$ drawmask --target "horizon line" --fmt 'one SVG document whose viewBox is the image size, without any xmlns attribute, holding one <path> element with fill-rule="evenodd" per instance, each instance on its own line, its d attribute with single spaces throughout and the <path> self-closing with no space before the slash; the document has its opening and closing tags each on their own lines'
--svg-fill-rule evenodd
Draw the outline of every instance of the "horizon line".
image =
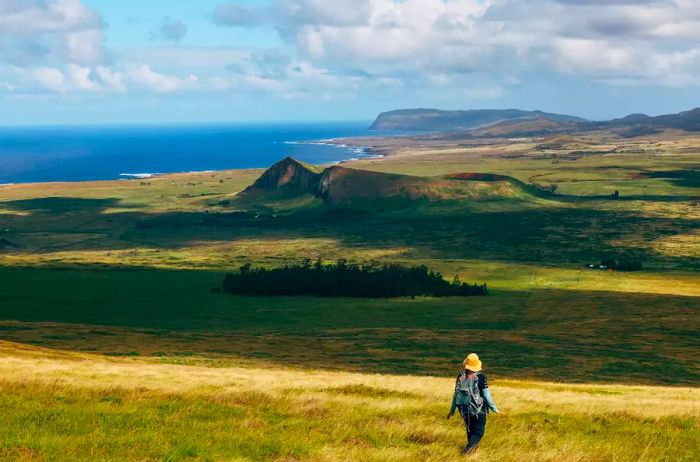
<svg viewBox="0 0 700 462">
<path fill-rule="evenodd" d="M 209 121 L 149 122 L 140 121 L 132 122 L 78 122 L 56 123 L 16 124 L 9 123 L 9 124 L 0 123 L 0 130 L 4 129 L 25 128 L 93 128 L 114 128 L 121 127 L 128 128 L 151 127 L 203 126 L 246 126 L 285 125 L 335 124 L 367 123 L 368 125 L 372 123 L 373 119 L 358 119 L 351 118 L 347 119 L 316 119 L 294 120 L 261 120 L 239 121 Z"/>
</svg>

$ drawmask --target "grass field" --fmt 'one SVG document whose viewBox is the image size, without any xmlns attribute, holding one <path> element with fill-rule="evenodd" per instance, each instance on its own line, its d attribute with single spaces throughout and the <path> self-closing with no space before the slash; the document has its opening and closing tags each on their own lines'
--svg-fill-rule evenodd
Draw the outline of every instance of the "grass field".
<svg viewBox="0 0 700 462">
<path fill-rule="evenodd" d="M 586 138 L 491 140 L 482 143 L 391 141 L 392 156 L 352 163 L 351 167 L 427 177 L 408 181 L 436 185 L 431 198 L 412 200 L 399 197 L 353 200 L 353 188 L 369 191 L 376 176 L 355 175 L 336 204 L 308 195 L 271 194 L 243 197 L 238 194 L 262 173 L 258 170 L 167 175 L 146 180 L 0 186 L 0 401 L 0 460 L 454 460 L 463 435 L 458 422 L 444 422 L 452 378 L 467 351 L 478 351 L 486 362 L 495 397 L 507 415 L 493 418 L 478 460 L 625 461 L 694 460 L 699 446 L 700 322 L 700 213 L 697 171 L 700 167 L 700 138 L 685 134 L 665 133 L 654 138 L 619 140 L 604 134 Z M 305 258 L 423 264 L 466 282 L 488 283 L 491 294 L 485 297 L 374 300 L 301 297 L 236 297 L 212 292 L 227 272 L 247 262 L 272 267 Z M 464 183 L 449 189 L 435 176 L 462 172 L 499 173 L 526 183 L 557 184 L 557 195 L 536 194 L 531 189 Z M 644 262 L 644 272 L 626 273 L 582 269 L 610 254 L 623 254 Z"/>
<path fill-rule="evenodd" d="M 293 201 L 264 200 L 254 205 L 265 213 L 251 220 L 230 213 L 245 204 L 236 203 L 236 194 L 261 173 L 254 170 L 173 175 L 141 181 L 0 186 L 0 236 L 11 244 L 0 248 L 0 265 L 98 265 L 227 269 L 244 261 L 269 262 L 297 259 L 303 256 L 364 260 L 401 257 L 408 260 L 453 258 L 556 265 L 597 262 L 607 253 L 624 252 L 643 261 L 652 270 L 697 271 L 700 264 L 700 211 L 696 170 L 700 168 L 699 153 L 687 149 L 695 139 L 676 141 L 665 141 L 668 152 L 657 146 L 651 159 L 629 147 L 631 152 L 554 162 L 535 149 L 537 143 L 508 144 L 466 149 L 415 150 L 381 159 L 354 163 L 356 167 L 410 174 L 433 175 L 469 171 L 502 173 L 529 183 L 548 176 L 556 179 L 564 195 L 548 198 L 519 194 L 490 200 L 412 201 L 387 200 L 333 207 L 321 205 L 319 200 L 304 196 Z M 623 193 L 619 200 L 602 197 L 617 189 Z M 530 157 L 507 157 L 510 151 L 530 153 Z M 670 171 L 679 174 L 677 178 L 652 177 Z M 595 173 L 595 180 L 581 178 Z M 584 184 L 596 185 L 587 191 Z"/>
<path fill-rule="evenodd" d="M 365 461 L 439 461 L 456 459 L 464 437 L 459 418 L 445 422 L 453 380 L 414 376 L 372 375 L 321 371 L 260 364 L 243 367 L 212 367 L 166 364 L 140 359 L 112 359 L 76 353 L 61 353 L 2 342 L 0 346 L 0 401 L 5 411 L 0 416 L 0 456 L 7 460 L 108 460 Z M 700 395 L 697 388 L 669 388 L 611 385 L 574 385 L 492 379 L 491 388 L 505 415 L 490 417 L 488 433 L 477 455 L 467 459 L 485 461 L 520 461 L 525 453 L 529 460 L 548 461 L 633 460 L 693 461 L 697 455 L 698 427 Z"/>
<path fill-rule="evenodd" d="M 186 358 L 212 357 L 224 364 L 232 361 L 264 359 L 293 365 L 357 371 L 451 375 L 467 349 L 486 352 L 494 365 L 492 373 L 502 377 L 535 378 L 552 380 L 695 384 L 700 383 L 700 370 L 696 361 L 698 320 L 696 296 L 687 295 L 698 286 L 690 284 L 685 295 L 547 288 L 547 272 L 536 273 L 532 288 L 504 290 L 495 285 L 488 297 L 377 300 L 300 297 L 241 297 L 212 293 L 208 290 L 220 283 L 220 273 L 199 271 L 135 270 L 70 270 L 4 269 L 0 273 L 4 285 L 2 317 L 10 321 L 0 323 L 0 331 L 7 340 L 64 350 L 98 352 L 106 354 Z M 620 286 L 644 281 L 644 275 L 619 275 Z M 652 278 L 647 287 L 650 293 L 656 284 Z M 583 283 L 595 285 L 595 279 Z"/>
<path fill-rule="evenodd" d="M 525 182 L 552 183 L 558 186 L 557 193 L 584 196 L 608 195 L 617 189 L 623 196 L 642 197 L 652 200 L 670 196 L 698 197 L 699 177 L 698 179 L 700 137 L 693 133 L 668 131 L 664 133 L 646 137 L 623 139 L 603 133 L 582 134 L 577 136 L 565 135 L 543 138 L 489 140 L 458 140 L 417 141 L 411 138 L 356 140 L 357 145 L 375 145 L 378 150 L 392 154 L 389 158 L 364 160 L 353 163 L 359 167 L 373 170 L 422 175 L 435 175 L 468 171 L 473 172 L 498 173 L 511 176 Z"/>
</svg>

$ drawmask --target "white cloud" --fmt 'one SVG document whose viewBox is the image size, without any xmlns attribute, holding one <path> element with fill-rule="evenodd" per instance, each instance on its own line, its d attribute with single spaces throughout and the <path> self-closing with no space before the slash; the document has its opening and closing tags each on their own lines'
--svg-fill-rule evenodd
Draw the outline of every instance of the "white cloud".
<svg viewBox="0 0 700 462">
<path fill-rule="evenodd" d="M 258 9 L 247 8 L 245 21 L 236 16 L 236 26 L 266 23 L 277 28 L 282 38 L 295 47 L 300 57 L 332 71 L 342 66 L 350 66 L 379 77 L 390 77 L 400 71 L 434 80 L 437 75 L 480 73 L 497 77 L 517 75 L 523 72 L 557 72 L 610 83 L 632 81 L 671 86 L 700 84 L 700 0 L 473 0 L 277 0 L 273 5 Z M 226 11 L 231 4 L 223 4 L 218 11 Z"/>
<path fill-rule="evenodd" d="M 108 67 L 98 66 L 95 70 L 96 75 L 98 76 L 99 80 L 103 84 L 105 88 L 117 93 L 125 93 L 127 90 L 124 80 L 123 74 L 114 71 Z"/>
<path fill-rule="evenodd" d="M 89 67 L 85 67 L 74 64 L 67 65 L 66 74 L 69 76 L 72 86 L 79 91 L 84 92 L 92 92 L 99 91 L 101 87 L 100 83 L 95 79 L 93 79 L 91 75 L 92 71 Z"/>
<path fill-rule="evenodd" d="M 183 77 L 157 72 L 148 65 L 135 66 L 124 70 L 116 70 L 103 66 L 90 67 L 73 64 L 68 64 L 62 68 L 44 67 L 27 70 L 17 67 L 10 68 L 13 74 L 24 82 L 23 92 L 27 94 L 66 94 L 70 93 L 79 94 L 116 94 L 128 92 L 141 92 L 161 94 L 166 94 L 181 91 L 222 91 L 228 89 L 228 81 L 217 77 L 202 79 L 193 73 Z"/>
<path fill-rule="evenodd" d="M 700 0 L 425 0 L 274 0 L 264 3 L 230 1 L 220 4 L 211 15 L 212 22 L 223 27 L 263 27 L 254 34 L 278 32 L 278 48 L 268 50 L 244 48 L 144 44 L 141 48 L 105 50 L 106 23 L 84 0 L 0 0 L 0 73 L 4 68 L 0 92 L 51 94 L 117 94 L 130 92 L 166 95 L 181 92 L 264 92 L 284 98 L 328 98 L 361 96 L 363 90 L 415 92 L 426 94 L 434 89 L 472 99 L 500 99 L 527 76 L 564 76 L 613 85 L 656 85 L 676 87 L 700 86 Z M 186 23 L 165 17 L 150 37 L 159 41 L 180 42 L 188 32 Z"/>
<path fill-rule="evenodd" d="M 112 62 L 105 57 L 104 42 L 104 23 L 100 16 L 81 0 L 0 0 L 0 70 L 6 70 L 9 81 L 0 86 L 0 91 L 26 95 L 77 94 L 113 94 L 131 91 L 164 94 L 173 92 L 215 89 L 219 92 L 225 86 L 221 78 L 207 78 L 205 86 L 194 72 L 183 69 L 190 65 L 183 53 L 179 53 L 180 59 L 179 65 L 166 65 L 167 72 L 157 72 L 150 61 L 123 59 L 119 62 Z M 187 27 L 183 23 L 165 18 L 161 31 L 163 38 L 178 41 L 187 33 Z M 225 64 L 220 65 L 222 73 Z"/>
<path fill-rule="evenodd" d="M 63 33 L 102 28 L 102 21 L 96 13 L 84 5 L 81 0 L 3 0 L 0 4 L 0 30 L 4 34 L 21 34 L 25 35 L 40 33 Z"/>
<path fill-rule="evenodd" d="M 31 74 L 42 87 L 47 90 L 53 92 L 62 92 L 66 90 L 66 80 L 63 73 L 60 70 L 51 68 L 38 68 L 31 71 Z"/>
<path fill-rule="evenodd" d="M 38 63 L 45 64 L 71 62 L 84 64 L 97 62 L 101 59 L 104 23 L 97 13 L 88 8 L 79 0 L 1 0 L 0 5 L 0 61 L 8 61 L 18 63 Z"/>
<path fill-rule="evenodd" d="M 142 66 L 131 69 L 125 73 L 125 78 L 140 88 L 153 91 L 157 93 L 170 93 L 183 90 L 193 89 L 198 86 L 199 77 L 192 74 L 185 78 L 181 78 L 156 72 L 148 65 L 142 65 Z"/>
<path fill-rule="evenodd" d="M 101 30 L 84 30 L 86 31 L 73 32 L 66 35 L 67 54 L 69 61 L 76 63 L 95 63 L 100 61 L 102 57 L 102 44 L 105 39 Z"/>
<path fill-rule="evenodd" d="M 633 69 L 637 59 L 633 50 L 622 46 L 613 46 L 605 40 L 574 38 L 559 38 L 553 44 L 553 58 L 556 62 L 557 67 L 562 71 L 569 72 L 585 73 L 590 72 L 596 73 L 601 72 L 623 72 L 628 69 Z"/>
<path fill-rule="evenodd" d="M 356 96 L 362 83 L 366 83 L 366 77 L 337 75 L 322 67 L 317 66 L 307 61 L 294 60 L 276 50 L 269 50 L 264 53 L 250 55 L 229 68 L 232 73 L 232 83 L 238 90 L 246 92 L 264 92 L 287 100 L 298 99 L 329 100 L 335 98 L 348 98 Z M 378 85 L 388 86 L 397 82 L 381 79 L 374 82 Z"/>
<path fill-rule="evenodd" d="M 34 70 L 36 75 L 42 75 L 46 68 L 62 67 L 67 64 L 93 65 L 103 60 L 104 23 L 97 13 L 86 6 L 79 0 L 0 0 L 0 62 L 25 68 L 29 71 Z M 56 88 L 56 81 L 48 85 Z"/>
</svg>

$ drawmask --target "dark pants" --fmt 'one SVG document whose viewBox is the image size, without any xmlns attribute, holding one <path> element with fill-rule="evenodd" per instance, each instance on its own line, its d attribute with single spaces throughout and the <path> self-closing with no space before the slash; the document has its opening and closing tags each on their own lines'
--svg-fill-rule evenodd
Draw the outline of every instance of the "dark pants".
<svg viewBox="0 0 700 462">
<path fill-rule="evenodd" d="M 462 408 L 460 405 L 459 410 L 465 425 L 467 434 L 467 444 L 463 452 L 470 452 L 476 449 L 485 432 L 487 418 L 487 414 L 483 413 L 475 416 L 473 415 L 468 415 L 466 407 Z"/>
</svg>

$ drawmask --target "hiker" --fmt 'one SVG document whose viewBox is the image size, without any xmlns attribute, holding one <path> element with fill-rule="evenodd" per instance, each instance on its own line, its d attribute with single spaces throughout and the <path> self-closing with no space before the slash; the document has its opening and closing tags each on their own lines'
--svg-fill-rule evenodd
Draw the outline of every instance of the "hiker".
<svg viewBox="0 0 700 462">
<path fill-rule="evenodd" d="M 454 414 L 456 409 L 458 409 L 466 427 L 467 437 L 467 445 L 461 452 L 467 455 L 476 449 L 485 432 L 487 414 L 490 410 L 499 415 L 499 410 L 495 404 L 488 388 L 487 377 L 481 373 L 482 363 L 476 353 L 470 353 L 463 363 L 464 369 L 457 378 L 450 411 L 447 417 L 448 421 Z"/>
</svg>

